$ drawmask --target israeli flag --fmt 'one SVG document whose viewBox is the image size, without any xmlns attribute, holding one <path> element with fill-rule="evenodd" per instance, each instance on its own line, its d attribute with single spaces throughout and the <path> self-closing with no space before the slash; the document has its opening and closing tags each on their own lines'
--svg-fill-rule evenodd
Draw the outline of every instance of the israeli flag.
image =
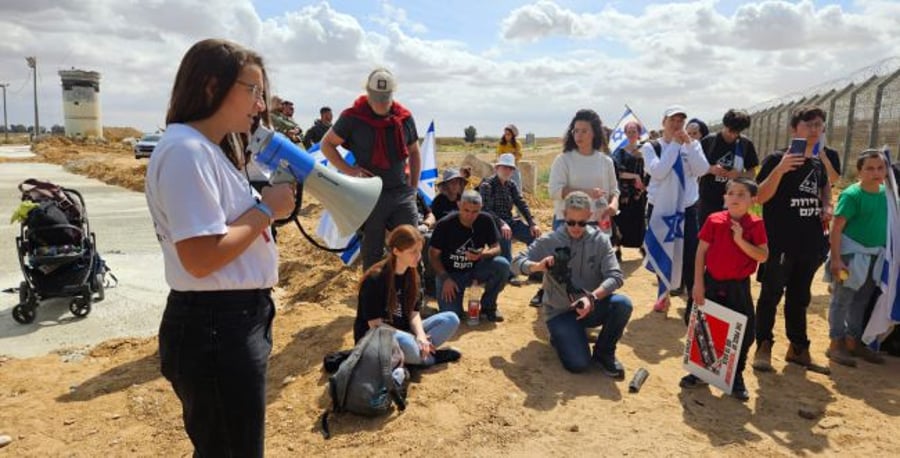
<svg viewBox="0 0 900 458">
<path fill-rule="evenodd" d="M 341 237 L 332 217 L 329 211 L 325 210 L 323 212 L 316 230 L 316 234 L 323 240 L 328 247 L 334 249 L 347 247 L 347 250 L 337 254 L 345 265 L 351 265 L 360 254 L 360 239 L 359 235 L 355 233 L 345 237 Z M 315 161 L 326 167 L 334 168 L 321 151 L 319 143 L 312 146 L 307 152 L 313 156 Z M 355 158 L 352 152 L 338 145 L 338 151 L 347 163 L 351 166 L 355 164 Z"/>
<path fill-rule="evenodd" d="M 432 202 L 436 195 L 435 183 L 438 175 L 436 160 L 436 143 L 435 136 L 434 121 L 431 121 L 424 140 L 420 148 L 422 164 L 418 186 L 418 192 L 424 200 L 427 206 L 431 206 Z"/>
<path fill-rule="evenodd" d="M 881 294 L 876 302 L 870 319 L 863 333 L 862 341 L 874 349 L 878 349 L 881 343 L 891 332 L 895 324 L 900 323 L 900 295 L 898 289 L 900 285 L 900 204 L 898 196 L 898 184 L 895 180 L 891 167 L 890 152 L 885 147 L 885 158 L 887 162 L 886 193 L 888 210 L 887 227 L 887 241 L 881 278 L 879 284 Z"/>
<path fill-rule="evenodd" d="M 644 262 L 645 267 L 656 274 L 659 280 L 657 301 L 667 297 L 668 291 L 679 287 L 681 283 L 684 246 L 685 203 L 684 199 L 686 178 L 681 156 L 679 152 L 671 173 L 660 181 L 644 242 L 646 256 Z"/>
<path fill-rule="evenodd" d="M 619 148 L 627 144 L 628 140 L 625 134 L 625 126 L 631 122 L 636 122 L 640 127 L 640 140 L 648 140 L 648 132 L 644 126 L 628 106 L 610 136 L 609 152 L 614 152 Z"/>
</svg>

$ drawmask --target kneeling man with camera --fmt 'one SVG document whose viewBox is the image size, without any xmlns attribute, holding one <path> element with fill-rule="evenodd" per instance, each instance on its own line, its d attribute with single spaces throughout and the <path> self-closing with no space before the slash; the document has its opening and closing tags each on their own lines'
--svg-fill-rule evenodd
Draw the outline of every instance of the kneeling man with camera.
<svg viewBox="0 0 900 458">
<path fill-rule="evenodd" d="M 615 356 L 616 346 L 631 315 L 632 305 L 627 296 L 612 293 L 622 286 L 624 278 L 608 236 L 589 225 L 593 207 L 590 197 L 582 192 L 576 191 L 567 195 L 564 201 L 565 224 L 555 231 L 540 237 L 513 259 L 513 272 L 527 276 L 534 272 L 549 272 L 543 278 L 543 313 L 553 345 L 565 369 L 571 372 L 583 372 L 593 365 L 597 365 L 603 373 L 618 380 L 624 379 L 625 369 Z M 591 353 L 586 329 L 603 326 Z"/>
</svg>

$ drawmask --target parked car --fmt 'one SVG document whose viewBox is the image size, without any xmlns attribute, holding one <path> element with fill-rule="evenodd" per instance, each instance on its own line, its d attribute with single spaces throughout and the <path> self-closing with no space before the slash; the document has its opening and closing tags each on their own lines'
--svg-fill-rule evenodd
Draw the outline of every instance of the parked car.
<svg viewBox="0 0 900 458">
<path fill-rule="evenodd" d="M 161 134 L 145 134 L 134 146 L 135 159 L 149 158 L 151 155 L 161 137 Z"/>
</svg>

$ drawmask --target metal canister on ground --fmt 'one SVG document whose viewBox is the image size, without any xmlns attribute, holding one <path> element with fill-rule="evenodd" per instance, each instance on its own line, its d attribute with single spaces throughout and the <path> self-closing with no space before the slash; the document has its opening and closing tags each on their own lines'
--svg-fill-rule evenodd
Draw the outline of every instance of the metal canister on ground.
<svg viewBox="0 0 900 458">
<path fill-rule="evenodd" d="M 629 384 L 629 393 L 635 393 L 639 392 L 643 384 L 646 380 L 649 375 L 648 371 L 644 368 L 639 368 L 635 373 L 632 380 Z"/>
</svg>

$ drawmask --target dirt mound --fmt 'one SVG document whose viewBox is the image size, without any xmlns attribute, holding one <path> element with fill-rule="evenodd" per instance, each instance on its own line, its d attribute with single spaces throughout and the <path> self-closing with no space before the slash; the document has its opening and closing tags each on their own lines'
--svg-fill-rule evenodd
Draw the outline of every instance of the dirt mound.
<svg viewBox="0 0 900 458">
<path fill-rule="evenodd" d="M 406 411 L 375 419 L 341 415 L 332 422 L 333 439 L 325 442 L 317 430 L 318 417 L 328 405 L 321 362 L 326 353 L 351 347 L 359 270 L 342 266 L 336 256 L 313 249 L 291 224 L 279 229 L 278 242 L 281 261 L 273 349 L 267 378 L 267 451 L 270 456 L 320 456 L 364 452 L 372 456 L 573 456 L 589 454 L 631 455 L 770 456 L 819 454 L 888 455 L 900 446 L 900 361 L 890 358 L 886 366 L 834 367 L 831 377 L 801 371 L 780 358 L 786 347 L 780 316 L 776 329 L 775 374 L 744 373 L 753 399 L 745 405 L 712 389 L 681 391 L 678 386 L 685 329 L 679 318 L 667 318 L 650 310 L 656 290 L 655 279 L 640 266 L 637 250 L 625 249 L 622 266 L 627 278 L 623 291 L 636 306 L 617 351 L 630 376 L 641 366 L 651 374 L 640 393 L 629 395 L 626 383 L 613 381 L 596 371 L 577 375 L 562 370 L 538 310 L 526 305 L 538 286 L 507 287 L 498 302 L 507 322 L 463 327 L 450 343 L 464 353 L 461 361 L 415 374 Z M 108 340 L 97 347 L 27 359 L 0 359 L 0 435 L 10 435 L 14 441 L 4 449 L 16 456 L 184 456 L 192 452 L 180 419 L 180 405 L 168 382 L 160 376 L 156 338 Z M 126 176 L 142 175 L 143 162 L 96 146 L 62 143 L 44 146 L 54 161 L 81 163 L 80 173 L 109 174 L 104 179 L 125 181 Z M 813 355 L 821 362 L 827 343 L 827 286 L 816 280 L 808 316 Z M 310 199 L 301 213 L 301 223 L 312 233 L 322 208 Z M 539 163 L 548 164 L 559 150 L 552 146 L 533 153 Z M 548 206 L 534 202 L 538 219 L 546 227 L 550 217 Z M 440 152 L 441 163 L 458 163 L 466 153 Z M 673 298 L 673 316 L 683 312 L 683 298 Z M 431 299 L 426 314 L 436 307 Z"/>
</svg>

